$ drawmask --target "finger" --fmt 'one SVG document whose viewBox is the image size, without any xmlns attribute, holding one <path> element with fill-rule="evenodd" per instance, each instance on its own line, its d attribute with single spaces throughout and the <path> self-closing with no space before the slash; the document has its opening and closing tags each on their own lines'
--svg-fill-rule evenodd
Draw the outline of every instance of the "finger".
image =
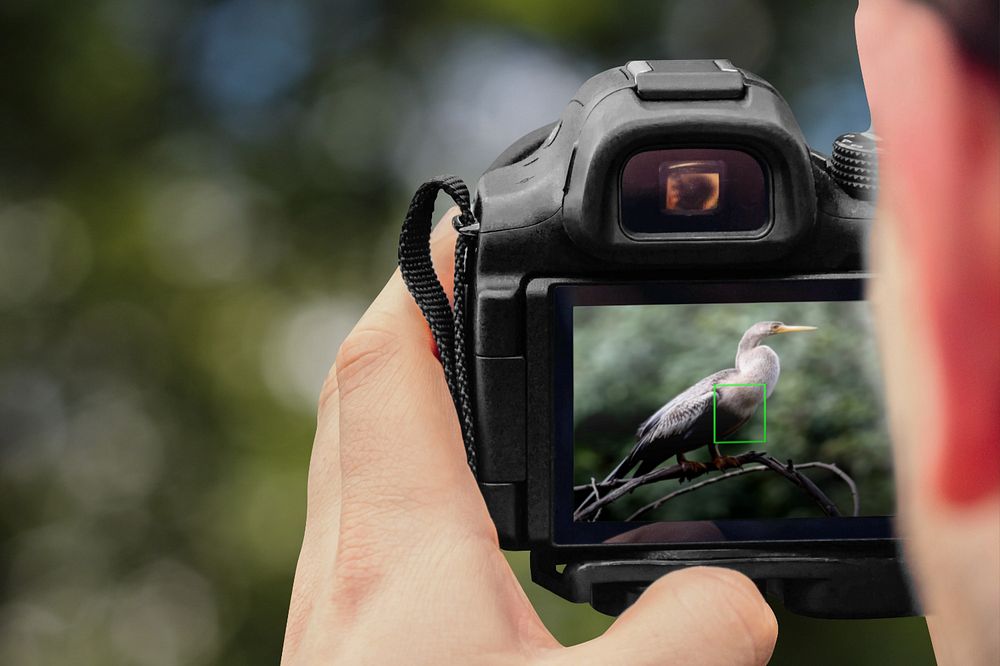
<svg viewBox="0 0 1000 666">
<path fill-rule="evenodd" d="M 674 572 L 658 580 L 599 638 L 572 649 L 569 657 L 585 663 L 606 663 L 651 664 L 674 663 L 695 666 L 723 665 L 730 666 L 766 664 L 772 653 L 777 635 L 777 625 L 773 613 L 753 583 L 742 574 L 723 568 L 698 567 Z"/>
<path fill-rule="evenodd" d="M 426 323 L 405 289 L 397 272 L 344 344 L 321 392 L 317 430 L 310 466 L 306 531 L 295 578 L 283 657 L 289 661 L 318 647 L 338 643 L 328 630 L 352 616 L 360 601 L 370 598 L 380 576 L 373 572 L 401 570 L 400 544 L 412 551 L 437 554 L 446 551 L 450 540 L 439 534 L 434 548 L 422 547 L 415 521 L 403 518 L 426 494 L 422 488 L 411 489 L 407 480 L 433 481 L 435 477 L 420 470 L 418 442 L 456 449 L 457 431 L 448 424 L 448 412 L 435 403 L 451 405 Z M 455 233 L 450 221 L 459 211 L 454 208 L 434 230 L 431 241 L 434 264 L 446 293 L 452 292 Z M 464 464 L 464 450 L 459 440 L 456 468 L 465 474 L 470 497 L 482 502 Z M 341 517 L 345 498 L 349 508 L 346 522 Z M 446 525 L 469 525 L 469 521 L 449 521 Z M 392 378 L 407 377 L 409 381 L 397 382 Z"/>
<path fill-rule="evenodd" d="M 325 379 L 318 403 L 317 430 L 310 459 L 308 485 L 306 545 L 318 541 L 323 537 L 337 532 L 341 494 L 341 482 L 339 440 L 339 414 L 340 398 L 336 366 L 333 366 Z M 454 207 L 434 229 L 431 236 L 432 249 L 439 278 L 446 293 L 450 295 L 453 290 L 453 263 L 445 262 L 444 258 L 453 247 L 455 234 L 450 220 L 461 211 Z"/>
<path fill-rule="evenodd" d="M 284 640 L 283 663 L 293 663 L 299 654 L 309 654 L 311 645 L 317 641 L 322 641 L 328 625 L 324 606 L 320 597 L 321 591 L 327 589 L 332 573 L 331 561 L 337 550 L 341 494 L 341 475 L 339 459 L 339 392 L 335 372 L 331 369 L 321 390 L 316 431 L 310 462 L 307 489 L 307 513 L 303 540 L 295 573 Z"/>
<path fill-rule="evenodd" d="M 325 379 L 318 403 L 317 429 L 310 460 L 308 481 L 306 531 L 300 560 L 309 555 L 309 548 L 325 552 L 329 545 L 328 540 L 336 535 L 339 521 L 341 493 L 341 478 L 339 440 L 339 412 L 340 398 L 336 366 L 333 366 Z M 460 211 L 454 207 L 433 230 L 431 238 L 432 248 L 436 249 L 436 255 L 443 257 L 454 245 L 455 232 L 449 220 Z M 453 289 L 453 264 L 442 261 L 437 269 L 446 293 L 450 294 Z"/>
<path fill-rule="evenodd" d="M 372 475 L 386 473 L 413 476 L 421 469 L 429 474 L 432 481 L 448 470 L 465 470 L 462 456 L 448 455 L 462 449 L 454 409 L 440 363 L 433 354 L 433 341 L 427 322 L 404 284 L 398 268 L 343 344 L 337 357 L 336 368 L 341 416 L 342 463 L 348 476 L 357 481 L 368 481 Z M 450 226 L 451 211 L 435 229 L 430 240 L 433 264 L 446 293 L 453 291 L 453 268 L 456 233 Z M 439 446 L 425 446 L 427 440 L 437 441 Z"/>
<path fill-rule="evenodd" d="M 389 534 L 395 524 L 411 536 L 419 526 L 414 521 L 449 512 L 454 520 L 462 512 L 467 525 L 489 525 L 484 506 L 467 465 L 455 409 L 438 360 L 434 357 L 431 335 L 424 318 L 405 287 L 398 269 L 342 346 L 335 365 L 340 397 L 340 462 L 344 480 L 342 522 L 354 509 L 362 512 L 367 523 L 356 528 L 370 536 L 373 529 Z M 455 233 L 449 222 L 458 210 L 447 213 L 430 241 L 435 268 L 447 292 L 452 291 Z M 355 545 L 365 540 L 354 538 Z"/>
</svg>

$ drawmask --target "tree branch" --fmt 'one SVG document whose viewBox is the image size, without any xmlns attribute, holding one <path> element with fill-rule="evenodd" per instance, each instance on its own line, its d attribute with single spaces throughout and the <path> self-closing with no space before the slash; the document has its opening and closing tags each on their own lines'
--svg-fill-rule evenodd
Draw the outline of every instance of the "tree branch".
<svg viewBox="0 0 1000 666">
<path fill-rule="evenodd" d="M 671 499 L 709 485 L 734 477 L 755 472 L 767 471 L 772 468 L 762 464 L 751 467 L 746 467 L 730 471 L 720 475 L 684 487 L 670 493 L 659 499 L 640 508 L 625 520 L 630 521 L 636 520 L 639 516 L 647 512 L 658 508 Z M 795 469 L 820 468 L 833 472 L 847 484 L 851 492 L 853 504 L 852 515 L 856 517 L 860 514 L 860 503 L 856 485 L 852 478 L 834 464 L 818 462 L 808 462 L 795 465 Z"/>
<path fill-rule="evenodd" d="M 833 501 L 810 479 L 798 471 L 799 468 L 823 468 L 835 473 L 848 484 L 853 498 L 853 515 L 859 515 L 859 500 L 856 484 L 848 475 L 835 465 L 820 462 L 806 463 L 796 466 L 790 459 L 786 465 L 768 454 L 750 451 L 734 457 L 741 468 L 673 492 L 636 512 L 629 520 L 640 514 L 657 507 L 674 497 L 723 480 L 751 472 L 769 470 L 778 474 L 801 489 L 816 502 L 827 516 L 840 516 L 841 512 Z M 619 479 L 606 483 L 594 484 L 593 479 L 590 484 L 574 488 L 575 490 L 592 489 L 592 501 L 586 500 L 574 513 L 574 520 L 595 520 L 601 508 L 641 486 L 669 479 L 696 478 L 708 470 L 689 478 L 690 471 L 678 464 L 657 469 L 644 475 L 627 479 Z M 747 469 L 741 466 L 751 463 L 757 463 L 761 466 Z M 598 489 L 609 491 L 604 496 L 600 496 Z"/>
</svg>

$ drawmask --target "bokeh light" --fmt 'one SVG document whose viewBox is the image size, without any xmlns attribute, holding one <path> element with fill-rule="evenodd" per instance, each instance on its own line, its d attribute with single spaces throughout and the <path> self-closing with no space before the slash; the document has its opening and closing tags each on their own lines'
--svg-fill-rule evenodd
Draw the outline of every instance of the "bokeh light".
<svg viewBox="0 0 1000 666">
<path fill-rule="evenodd" d="M 788 98 L 810 142 L 823 151 L 840 131 L 868 128 L 869 118 L 853 38 L 853 3 L 840 0 L 642 0 L 617 4 L 597 0 L 369 1 L 113 0 L 67 3 L 8 0 L 0 4 L 0 51 L 6 94 L 0 96 L 0 664 L 276 664 L 305 513 L 305 484 L 319 389 L 340 343 L 394 266 L 399 225 L 414 187 L 440 172 L 455 172 L 471 183 L 511 141 L 555 118 L 586 77 L 634 58 L 728 57 L 766 77 Z M 775 663 L 931 663 L 924 624 L 920 620 L 838 624 L 784 616 Z M 587 640 L 608 626 L 609 618 L 565 602 L 529 583 L 524 553 L 509 558 L 548 627 L 566 644 Z"/>
</svg>

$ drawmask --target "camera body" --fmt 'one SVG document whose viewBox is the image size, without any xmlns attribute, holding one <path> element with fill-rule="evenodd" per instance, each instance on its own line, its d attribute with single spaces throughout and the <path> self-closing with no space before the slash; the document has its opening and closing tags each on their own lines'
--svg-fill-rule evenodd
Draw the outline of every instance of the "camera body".
<svg viewBox="0 0 1000 666">
<path fill-rule="evenodd" d="M 620 542 L 598 531 L 580 537 L 571 527 L 572 479 L 564 459 L 573 455 L 566 403 L 560 397 L 568 362 L 560 347 L 560 291 L 590 290 L 591 302 L 652 302 L 651 293 L 673 293 L 672 302 L 695 302 L 745 288 L 808 301 L 813 293 L 840 293 L 822 298 L 861 299 L 865 282 L 864 249 L 873 213 L 873 164 L 866 162 L 864 140 L 848 137 L 832 159 L 809 149 L 788 105 L 769 83 L 723 61 L 637 61 L 598 74 L 582 86 L 556 123 L 523 137 L 503 153 L 480 179 L 473 207 L 478 221 L 466 298 L 471 307 L 467 334 L 475 410 L 478 481 L 504 549 L 531 549 L 533 579 L 562 596 L 612 614 L 622 612 L 656 577 L 685 566 L 713 564 L 741 570 L 796 613 L 824 617 L 878 617 L 908 615 L 917 612 L 890 527 L 795 537 L 705 541 L 661 539 Z"/>
</svg>

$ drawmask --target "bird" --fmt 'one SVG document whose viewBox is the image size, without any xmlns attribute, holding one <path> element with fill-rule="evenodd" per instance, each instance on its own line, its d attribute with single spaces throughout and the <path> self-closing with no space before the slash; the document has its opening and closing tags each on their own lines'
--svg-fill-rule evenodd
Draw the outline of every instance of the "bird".
<svg viewBox="0 0 1000 666">
<path fill-rule="evenodd" d="M 794 332 L 815 331 L 816 327 L 785 324 L 777 321 L 762 321 L 749 326 L 738 344 L 734 367 L 718 371 L 702 379 L 677 395 L 640 424 L 636 433 L 636 441 L 630 452 L 612 471 L 605 480 L 605 484 L 624 478 L 635 469 L 634 478 L 651 471 L 674 455 L 684 474 L 682 480 L 706 472 L 707 466 L 703 463 L 687 460 L 684 454 L 707 445 L 712 459 L 711 464 L 719 471 L 739 465 L 734 457 L 720 455 L 715 441 L 738 431 L 759 409 L 765 398 L 773 393 L 780 375 L 780 361 L 776 351 L 761 343 L 771 336 Z M 717 386 L 721 384 L 761 384 L 765 386 Z M 713 427 L 713 397 L 715 402 Z"/>
</svg>

